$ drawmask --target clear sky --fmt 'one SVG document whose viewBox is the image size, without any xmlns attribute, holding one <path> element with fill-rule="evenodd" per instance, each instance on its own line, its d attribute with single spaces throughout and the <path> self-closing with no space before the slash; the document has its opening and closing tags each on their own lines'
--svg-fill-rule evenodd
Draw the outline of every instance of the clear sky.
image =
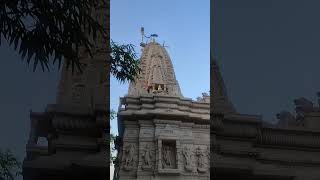
<svg viewBox="0 0 320 180">
<path fill-rule="evenodd" d="M 252 114 L 262 114 L 265 120 L 272 121 L 276 120 L 275 114 L 283 110 L 294 112 L 293 99 L 301 97 L 305 97 L 316 103 L 316 92 L 320 90 L 319 76 L 320 58 L 320 25 L 319 21 L 320 13 L 319 9 L 320 1 L 282 0 L 215 0 L 212 8 L 213 18 L 214 22 L 212 26 L 214 31 L 211 47 L 214 49 L 214 53 L 218 60 L 228 89 L 229 94 L 236 107 L 238 112 Z"/>
<path fill-rule="evenodd" d="M 160 36 L 156 39 L 160 44 L 165 43 L 173 64 L 177 79 L 180 85 L 181 90 L 184 96 L 195 99 L 196 97 L 201 96 L 201 92 L 208 92 L 210 89 L 210 28 L 210 0 L 193 1 L 177 0 L 163 0 L 159 1 L 153 0 L 140 0 L 136 1 L 128 0 L 111 0 L 111 37 L 115 42 L 124 43 L 131 43 L 136 46 L 136 50 L 140 56 L 141 50 L 139 45 L 141 41 L 140 29 L 143 25 L 146 34 L 151 34 L 155 33 Z M 111 108 L 117 110 L 120 97 L 124 96 L 127 92 L 128 88 L 128 84 L 120 84 L 115 79 L 111 79 Z M 116 121 L 111 122 L 112 132 L 117 133 Z"/>
</svg>

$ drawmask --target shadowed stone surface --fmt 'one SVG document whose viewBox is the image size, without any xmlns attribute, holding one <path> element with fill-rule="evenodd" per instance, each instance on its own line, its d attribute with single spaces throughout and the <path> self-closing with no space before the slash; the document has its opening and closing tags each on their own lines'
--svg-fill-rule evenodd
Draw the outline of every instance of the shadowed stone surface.
<svg viewBox="0 0 320 180">
<path fill-rule="evenodd" d="M 296 104 L 295 113 L 283 111 L 278 114 L 279 124 L 270 124 L 263 121 L 261 116 L 241 114 L 231 110 L 226 104 L 230 103 L 226 97 L 226 91 L 221 76 L 218 71 L 215 71 L 216 67 L 216 63 L 214 63 L 213 75 L 217 76 L 213 87 L 214 92 L 211 101 L 215 101 L 218 97 L 225 102 L 213 102 L 213 106 L 211 110 L 211 125 L 210 130 L 211 152 L 211 161 L 210 176 L 214 179 L 228 179 L 233 178 L 238 179 L 261 180 L 277 179 L 275 180 L 290 179 L 298 180 L 303 179 L 320 179 L 320 114 L 319 107 L 315 107 L 312 102 L 304 98 L 299 98 L 293 101 Z"/>
<path fill-rule="evenodd" d="M 100 37 L 95 44 L 93 60 L 85 51 L 81 51 L 81 57 L 80 61 L 85 64 L 85 68 L 82 74 L 77 72 L 73 73 L 64 67 L 59 85 L 56 104 L 51 104 L 47 105 L 45 112 L 30 112 L 31 127 L 29 139 L 26 146 L 26 156 L 23 163 L 23 178 L 26 180 L 89 179 L 104 180 L 108 178 L 109 163 L 108 135 L 106 131 L 109 123 L 108 119 L 109 105 L 109 74 L 107 61 L 109 57 L 108 47 L 106 47 L 109 37 L 105 39 Z M 107 4 L 97 4 L 94 14 L 93 16 L 106 23 L 109 19 L 108 9 L 109 3 L 105 2 Z M 47 140 L 47 145 L 38 144 L 41 138 Z"/>
</svg>

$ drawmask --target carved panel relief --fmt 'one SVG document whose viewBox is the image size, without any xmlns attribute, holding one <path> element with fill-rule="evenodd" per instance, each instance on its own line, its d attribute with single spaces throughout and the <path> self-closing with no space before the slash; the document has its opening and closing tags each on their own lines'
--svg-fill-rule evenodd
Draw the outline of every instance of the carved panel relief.
<svg viewBox="0 0 320 180">
<path fill-rule="evenodd" d="M 124 154 L 124 160 L 123 169 L 129 171 L 133 169 L 134 169 L 134 167 L 136 163 L 136 156 L 135 158 L 136 150 L 136 146 L 133 144 L 127 144 L 129 145 L 125 146 L 123 156 Z"/>
<path fill-rule="evenodd" d="M 175 169 L 177 168 L 176 159 L 176 150 L 175 143 L 171 142 L 163 142 L 162 149 L 162 159 L 161 157 L 162 163 L 162 168 L 165 169 Z"/>
<path fill-rule="evenodd" d="M 193 170 L 193 153 L 194 155 L 192 148 L 192 146 L 184 146 L 182 153 L 184 158 L 184 167 L 186 171 L 192 172 Z"/>
<path fill-rule="evenodd" d="M 148 170 L 152 169 L 153 155 L 153 151 L 151 146 L 148 142 L 141 151 L 142 166 L 140 167 L 144 170 Z"/>
<path fill-rule="evenodd" d="M 197 171 L 201 173 L 207 172 L 208 168 L 209 168 L 209 164 L 210 160 L 209 161 L 210 156 L 210 152 L 208 147 L 206 148 L 201 148 L 201 146 L 198 146 L 196 149 L 195 153 L 197 161 Z"/>
</svg>

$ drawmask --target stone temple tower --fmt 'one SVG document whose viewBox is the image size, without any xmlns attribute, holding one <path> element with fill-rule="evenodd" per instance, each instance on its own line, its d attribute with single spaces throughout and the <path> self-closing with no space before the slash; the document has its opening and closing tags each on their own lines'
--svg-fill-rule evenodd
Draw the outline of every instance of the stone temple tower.
<svg viewBox="0 0 320 180">
<path fill-rule="evenodd" d="M 129 88 L 128 95 L 120 99 L 120 104 L 118 114 L 118 125 L 119 135 L 116 141 L 116 147 L 118 151 L 118 155 L 115 164 L 115 168 L 114 179 L 164 179 L 210 179 L 209 166 L 209 155 L 210 131 L 209 112 L 210 108 L 209 95 L 205 93 L 195 101 L 189 98 L 183 97 L 179 85 L 175 76 L 174 69 L 170 58 L 165 48 L 153 39 L 151 42 L 142 45 L 143 47 L 140 64 L 142 70 L 135 82 L 130 84 Z"/>
<path fill-rule="evenodd" d="M 30 112 L 30 135 L 26 147 L 26 156 L 23 163 L 23 179 L 29 180 L 86 179 L 104 180 L 108 178 L 109 159 L 107 158 L 109 154 L 107 146 L 109 145 L 107 131 L 109 122 L 108 110 L 109 112 L 109 55 L 108 48 L 109 37 L 103 38 L 101 34 L 95 43 L 93 59 L 83 50 L 80 54 L 80 62 L 84 64 L 83 73 L 77 72 L 72 73 L 70 69 L 63 67 L 61 77 L 59 84 L 56 104 L 48 104 L 44 112 Z M 93 14 L 103 24 L 108 24 L 109 18 L 109 1 L 102 1 L 96 5 Z M 42 144 L 43 140 L 47 142 Z"/>
<path fill-rule="evenodd" d="M 229 99 L 227 93 L 226 87 L 217 63 L 216 59 L 212 57 L 211 58 L 211 66 L 212 76 L 211 83 L 213 87 L 213 91 L 211 99 L 212 99 L 212 112 L 217 113 L 235 113 L 235 109 L 233 105 Z"/>
</svg>

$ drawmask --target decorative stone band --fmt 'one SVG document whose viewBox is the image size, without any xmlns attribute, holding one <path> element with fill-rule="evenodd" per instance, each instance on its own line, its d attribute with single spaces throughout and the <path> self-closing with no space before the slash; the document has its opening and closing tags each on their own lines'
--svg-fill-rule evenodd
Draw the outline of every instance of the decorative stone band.
<svg viewBox="0 0 320 180">
<path fill-rule="evenodd" d="M 316 132 L 304 131 L 276 129 L 269 128 L 265 128 L 261 130 L 257 139 L 257 143 L 263 145 L 267 145 L 286 146 L 290 146 L 298 148 L 316 148 L 318 151 L 320 148 L 320 132 Z"/>
<path fill-rule="evenodd" d="M 63 129 L 84 129 L 88 128 L 88 129 L 100 127 L 101 128 L 107 128 L 108 120 L 107 122 L 109 111 L 108 113 L 105 109 L 105 105 L 99 104 L 95 105 L 95 110 L 88 108 L 81 107 L 83 108 L 77 107 L 77 108 L 70 106 L 65 106 L 53 104 L 49 104 L 46 109 L 45 115 L 46 114 L 50 117 L 52 125 L 54 128 Z M 71 109 L 73 109 L 74 108 L 78 110 L 76 111 Z"/>
<path fill-rule="evenodd" d="M 206 102 L 202 102 L 192 101 L 192 99 L 175 97 L 157 96 L 141 96 L 137 97 L 129 96 L 125 96 L 122 101 L 122 105 L 124 105 L 126 110 L 133 109 L 131 110 L 152 109 L 162 108 L 164 109 L 177 110 L 185 112 L 190 112 L 200 114 L 209 114 L 210 107 L 210 103 Z"/>
<path fill-rule="evenodd" d="M 96 123 L 90 119 L 77 119 L 65 117 L 55 117 L 57 118 L 53 118 L 52 123 L 55 128 L 62 129 L 89 129 L 94 128 L 96 127 Z"/>
<path fill-rule="evenodd" d="M 281 129 L 269 127 L 264 127 L 261 120 L 259 116 L 255 116 L 241 115 L 226 115 L 223 117 L 218 115 L 214 117 L 211 123 L 211 134 L 214 134 L 218 136 L 222 136 L 226 138 L 233 138 L 247 140 L 253 143 L 258 146 L 273 146 L 286 148 L 291 149 L 297 149 L 301 148 L 311 150 L 320 150 L 320 132 L 314 131 L 299 130 L 289 129 Z"/>
<path fill-rule="evenodd" d="M 190 99 L 179 98 L 175 97 L 149 96 L 151 97 L 144 96 L 142 97 L 136 97 L 128 96 L 121 99 L 122 105 L 120 105 L 118 115 L 127 119 L 155 119 L 155 118 L 185 121 L 193 122 L 203 124 L 209 124 L 210 114 L 209 115 L 210 108 L 210 104 L 201 102 L 202 103 L 195 102 Z"/>
</svg>

